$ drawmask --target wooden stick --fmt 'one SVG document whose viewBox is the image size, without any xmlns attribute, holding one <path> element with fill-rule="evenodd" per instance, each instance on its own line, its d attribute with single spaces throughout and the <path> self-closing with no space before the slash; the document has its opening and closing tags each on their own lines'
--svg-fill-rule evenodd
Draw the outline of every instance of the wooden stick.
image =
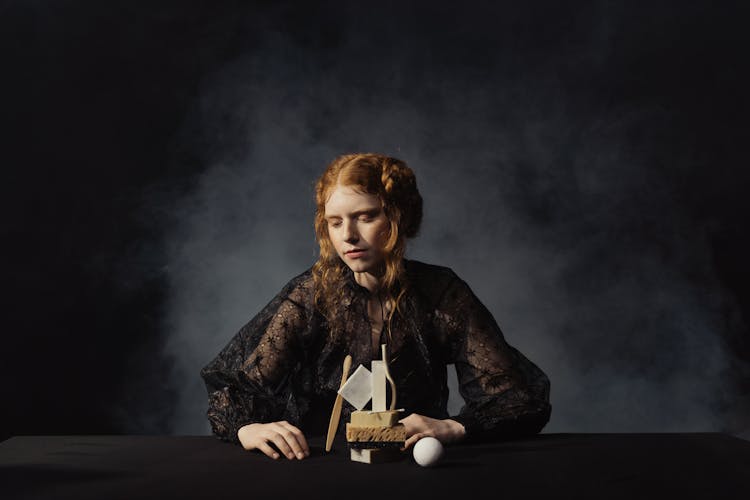
<svg viewBox="0 0 750 500">
<path fill-rule="evenodd" d="M 325 451 L 330 452 L 339 422 L 342 406 L 343 399 L 341 395 L 337 394 L 329 423 Z M 344 360 L 340 388 L 343 387 L 347 380 L 349 371 L 351 367 L 352 359 L 351 355 L 347 355 Z"/>
<path fill-rule="evenodd" d="M 382 357 L 386 377 L 391 387 L 392 392 L 392 396 L 391 400 L 390 409 L 392 411 L 396 409 L 396 395 L 397 397 L 396 387 L 395 383 L 391 375 L 389 370 L 386 349 L 386 345 L 382 343 L 381 347 Z"/>
</svg>

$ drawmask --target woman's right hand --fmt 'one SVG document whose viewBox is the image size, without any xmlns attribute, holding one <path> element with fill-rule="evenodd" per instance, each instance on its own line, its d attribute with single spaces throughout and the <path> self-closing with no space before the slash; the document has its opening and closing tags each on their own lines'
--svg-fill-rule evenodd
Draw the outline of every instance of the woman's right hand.
<svg viewBox="0 0 750 500">
<path fill-rule="evenodd" d="M 239 429 L 237 435 L 240 442 L 245 450 L 252 450 L 257 449 L 273 459 L 279 459 L 279 453 L 268 443 L 273 443 L 280 452 L 290 459 L 302 459 L 310 455 L 309 447 L 303 433 L 296 427 L 285 421 L 268 423 L 256 423 L 245 425 Z"/>
</svg>

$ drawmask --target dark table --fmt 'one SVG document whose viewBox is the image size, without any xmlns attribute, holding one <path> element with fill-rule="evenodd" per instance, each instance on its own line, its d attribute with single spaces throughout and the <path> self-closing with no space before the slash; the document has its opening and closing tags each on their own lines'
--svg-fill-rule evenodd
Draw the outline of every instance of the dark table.
<svg viewBox="0 0 750 500">
<path fill-rule="evenodd" d="M 422 469 L 406 453 L 402 461 L 372 465 L 351 462 L 344 442 L 338 440 L 331 455 L 322 452 L 323 438 L 311 438 L 312 456 L 302 461 L 275 460 L 207 436 L 19 436 L 0 443 L 0 498 L 73 498 L 78 499 L 201 498 L 358 499 L 505 498 L 681 498 L 750 498 L 750 442 L 719 433 L 688 434 L 544 434 L 524 440 L 448 447 L 441 465 Z"/>
</svg>

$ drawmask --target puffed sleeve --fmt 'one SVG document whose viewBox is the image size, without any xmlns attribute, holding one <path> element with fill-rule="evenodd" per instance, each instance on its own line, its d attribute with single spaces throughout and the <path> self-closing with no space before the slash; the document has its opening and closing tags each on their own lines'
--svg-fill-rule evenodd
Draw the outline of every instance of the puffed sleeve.
<svg viewBox="0 0 750 500">
<path fill-rule="evenodd" d="M 516 349 L 507 343 L 494 317 L 475 295 L 465 282 L 453 274 L 453 278 L 448 285 L 440 300 L 436 316 L 447 342 L 449 361 L 455 364 L 459 385 L 459 392 L 466 402 L 459 414 L 451 418 L 463 424 L 466 430 L 466 439 L 471 441 L 525 436 L 538 433 L 549 420 L 551 409 L 549 402 L 550 383 L 548 378 L 539 368 Z"/>
<path fill-rule="evenodd" d="M 301 358 L 301 347 L 300 336 L 308 325 L 309 307 L 306 290 L 299 277 L 290 283 L 250 321 L 239 330 L 224 349 L 201 371 L 208 393 L 208 419 L 215 435 L 224 440 L 238 443 L 237 432 L 242 426 L 256 422 L 269 422 L 281 420 L 296 420 L 295 409 L 290 403 L 293 398 L 291 378 L 299 366 Z"/>
</svg>

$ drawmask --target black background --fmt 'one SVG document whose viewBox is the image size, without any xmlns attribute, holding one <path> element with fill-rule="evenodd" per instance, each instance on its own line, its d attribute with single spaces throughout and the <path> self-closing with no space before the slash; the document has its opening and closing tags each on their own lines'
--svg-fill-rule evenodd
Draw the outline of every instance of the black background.
<svg viewBox="0 0 750 500">
<path fill-rule="evenodd" d="M 681 200 L 681 215 L 707 231 L 717 277 L 739 305 L 721 333 L 739 360 L 750 361 L 746 324 L 750 313 L 748 213 L 748 108 L 750 30 L 745 2 L 522 2 L 434 4 L 367 3 L 181 2 L 6 1 L 0 5 L 0 84 L 2 103 L 3 224 L 2 237 L 4 298 L 1 438 L 19 434 L 124 432 L 110 411 L 122 394 L 118 389 L 136 372 L 149 373 L 151 394 L 168 401 L 174 395 L 163 381 L 170 366 L 158 355 L 166 287 L 161 273 L 165 257 L 159 250 L 165 222 L 143 219 L 144 194 L 155 185 L 178 191 L 186 189 L 221 142 L 185 140 L 184 119 L 198 97 L 201 79 L 239 56 L 258 50 L 268 33 L 281 34 L 299 46 L 322 56 L 348 43 L 340 28 L 356 19 L 372 36 L 372 43 L 360 49 L 356 57 L 322 69 L 335 78 L 349 78 L 354 71 L 359 88 L 373 81 L 366 75 L 398 71 L 388 65 L 388 53 L 411 51 L 415 41 L 431 51 L 409 59 L 411 77 L 468 71 L 482 78 L 482 66 L 501 57 L 517 72 L 532 72 L 536 60 L 546 54 L 560 54 L 559 82 L 582 113 L 605 115 L 618 104 L 657 106 L 671 118 L 641 133 L 656 134 L 647 168 L 659 170 Z M 599 25 L 599 16 L 610 9 L 617 11 L 605 37 L 610 56 L 591 74 L 565 60 L 566 48 L 593 43 L 585 34 Z M 403 84 L 404 99 L 421 99 L 418 87 Z M 144 246 L 136 266 L 123 267 L 122 260 Z M 649 238 L 648 228 L 632 227 L 628 238 Z M 688 146 L 691 153 L 676 165 L 673 153 Z M 531 206 L 531 216 L 544 217 L 549 206 Z M 738 371 L 737 383 L 747 395 L 750 386 Z M 166 424 L 154 424 L 152 432 L 166 431 Z"/>
</svg>

